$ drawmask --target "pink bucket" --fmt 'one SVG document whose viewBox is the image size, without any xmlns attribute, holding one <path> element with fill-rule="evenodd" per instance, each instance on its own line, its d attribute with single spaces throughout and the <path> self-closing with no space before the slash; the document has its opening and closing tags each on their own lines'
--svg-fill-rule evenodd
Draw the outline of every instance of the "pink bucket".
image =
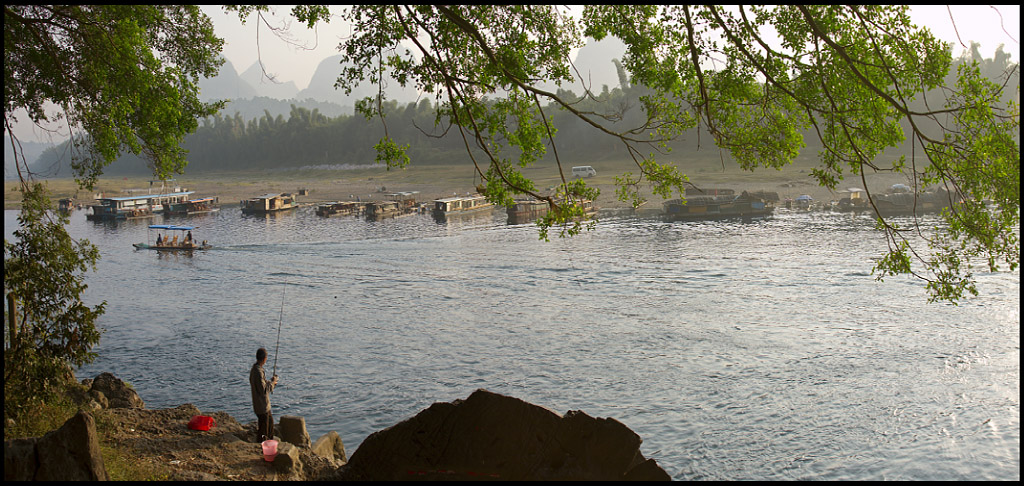
<svg viewBox="0 0 1024 486">
<path fill-rule="evenodd" d="M 278 441 L 274 440 L 267 440 L 262 442 L 262 448 L 265 461 L 272 462 L 276 456 L 277 452 Z"/>
</svg>

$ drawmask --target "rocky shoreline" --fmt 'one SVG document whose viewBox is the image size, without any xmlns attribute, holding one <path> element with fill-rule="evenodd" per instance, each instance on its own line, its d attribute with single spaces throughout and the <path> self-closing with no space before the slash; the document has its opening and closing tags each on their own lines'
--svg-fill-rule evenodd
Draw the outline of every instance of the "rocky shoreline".
<svg viewBox="0 0 1024 486">
<path fill-rule="evenodd" d="M 281 439 L 277 456 L 270 463 L 264 459 L 261 446 L 255 442 L 255 422 L 242 424 L 225 412 L 203 412 L 190 403 L 169 409 L 149 410 L 133 389 L 107 372 L 85 381 L 71 395 L 82 409 L 62 427 L 42 437 L 5 441 L 5 480 L 109 480 L 99 450 L 94 415 L 105 422 L 103 441 L 129 451 L 142 460 L 169 472 L 169 480 L 555 480 L 670 480 L 669 475 L 652 459 L 644 458 L 638 449 L 643 440 L 623 424 L 611 418 L 594 418 L 580 411 L 570 411 L 563 415 L 518 399 L 480 389 L 465 399 L 435 403 L 415 416 L 370 435 L 348 459 L 341 436 L 333 431 L 314 441 L 309 438 L 303 417 L 283 416 L 275 429 Z M 189 429 L 188 423 L 196 415 L 212 416 L 216 425 L 206 431 Z"/>
</svg>

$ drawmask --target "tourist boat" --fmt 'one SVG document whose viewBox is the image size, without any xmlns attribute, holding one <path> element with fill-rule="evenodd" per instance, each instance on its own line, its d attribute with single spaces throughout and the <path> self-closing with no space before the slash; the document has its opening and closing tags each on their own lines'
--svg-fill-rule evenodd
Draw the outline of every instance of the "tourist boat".
<svg viewBox="0 0 1024 486">
<path fill-rule="evenodd" d="M 145 249 L 169 251 L 182 251 L 205 250 L 212 248 L 205 239 L 200 243 L 193 239 L 192 234 L 193 226 L 169 225 L 150 225 L 147 234 L 147 241 L 153 230 L 158 230 L 156 239 L 151 243 L 136 243 L 132 245 L 138 249 Z M 160 229 L 169 233 L 165 235 L 160 233 Z M 176 233 L 171 236 L 172 232 L 181 232 Z"/>
<path fill-rule="evenodd" d="M 398 192 L 387 194 L 386 196 L 388 200 L 398 202 L 400 209 L 403 214 L 410 214 L 422 212 L 423 206 L 416 203 L 414 195 L 419 193 L 419 191 L 406 191 L 404 192 Z"/>
<path fill-rule="evenodd" d="M 449 217 L 481 213 L 493 210 L 494 204 L 486 199 L 486 197 L 480 194 L 474 194 L 465 196 L 457 196 L 433 200 L 432 213 L 435 218 L 440 221 L 444 221 Z"/>
<path fill-rule="evenodd" d="M 792 205 L 794 209 L 803 210 L 810 210 L 813 202 L 813 198 L 808 195 L 800 195 L 793 201 Z"/>
<path fill-rule="evenodd" d="M 363 212 L 365 203 L 359 202 L 348 201 L 344 202 L 333 202 L 321 203 L 316 207 L 315 214 L 322 217 L 344 216 L 351 215 L 357 215 Z"/>
<path fill-rule="evenodd" d="M 584 199 L 581 203 L 583 211 L 583 218 L 588 219 L 592 218 L 597 212 L 597 208 L 593 201 Z"/>
<path fill-rule="evenodd" d="M 58 210 L 63 213 L 68 213 L 72 212 L 75 208 L 74 200 L 71 198 L 63 198 L 58 201 Z"/>
<path fill-rule="evenodd" d="M 193 190 L 173 193 L 136 195 L 130 196 L 98 198 L 99 204 L 91 205 L 91 213 L 87 213 L 87 220 L 115 220 L 153 217 L 154 214 L 163 211 L 165 205 L 187 201 Z"/>
<path fill-rule="evenodd" d="M 162 213 L 170 206 L 187 202 L 194 191 L 182 191 L 182 192 L 151 194 L 146 195 L 148 205 L 153 213 Z"/>
<path fill-rule="evenodd" d="M 507 218 L 507 224 L 513 225 L 526 223 L 535 221 L 546 215 L 549 210 L 549 204 L 547 201 L 534 199 L 520 199 L 514 201 L 514 206 L 506 208 Z"/>
<path fill-rule="evenodd" d="M 215 206 L 218 201 L 218 197 L 205 197 L 207 198 L 191 199 L 181 202 L 171 203 L 165 206 L 164 215 L 187 215 L 214 212 L 219 211 L 219 207 Z"/>
<path fill-rule="evenodd" d="M 411 191 L 409 192 L 400 192 L 387 194 L 388 201 L 372 201 L 365 204 L 365 213 L 367 221 L 377 221 L 412 215 L 422 212 L 422 206 L 418 205 L 412 196 L 419 191 Z"/>
<path fill-rule="evenodd" d="M 773 215 L 774 207 L 770 202 L 754 197 L 745 191 L 741 194 L 697 195 L 686 197 L 685 203 L 679 199 L 668 200 L 663 204 L 666 221 L 691 221 L 729 219 L 733 218 L 748 219 L 767 217 Z"/>
<path fill-rule="evenodd" d="M 941 187 L 939 190 L 920 192 L 916 194 L 912 192 L 892 192 L 874 196 L 874 205 L 881 216 L 885 217 L 889 216 L 920 215 L 931 213 L 937 213 L 948 207 L 954 206 L 960 203 L 961 198 Z"/>
<path fill-rule="evenodd" d="M 400 203 L 397 201 L 374 201 L 366 203 L 365 209 L 365 216 L 368 221 L 379 221 L 385 219 L 394 218 L 403 215 Z"/>
<path fill-rule="evenodd" d="M 241 211 L 245 214 L 262 214 L 293 209 L 298 207 L 295 196 L 291 194 L 277 194 L 269 193 L 264 195 L 246 200 L 240 201 Z"/>
</svg>

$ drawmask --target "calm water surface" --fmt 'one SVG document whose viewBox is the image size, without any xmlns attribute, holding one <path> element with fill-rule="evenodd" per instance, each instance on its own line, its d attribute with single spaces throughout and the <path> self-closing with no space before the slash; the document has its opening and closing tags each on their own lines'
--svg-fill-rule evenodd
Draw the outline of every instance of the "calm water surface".
<svg viewBox="0 0 1024 486">
<path fill-rule="evenodd" d="M 96 272 L 88 274 L 88 302 L 108 301 L 98 361 L 78 371 L 79 379 L 110 371 L 133 384 L 151 409 L 191 403 L 206 411 L 225 410 L 243 422 L 253 421 L 247 378 L 257 347 L 275 348 L 279 319 L 283 322 L 276 368 L 282 381 L 272 399 L 275 415 L 304 415 L 312 438 L 337 430 L 351 453 L 368 434 L 410 417 L 434 402 L 465 398 L 477 387 L 511 395 L 562 413 L 573 409 L 623 422 L 643 438 L 642 451 L 677 479 L 1012 480 L 1020 477 L 1019 273 L 978 273 L 980 296 L 956 306 L 928 303 L 921 283 L 909 277 L 876 282 L 869 272 L 884 243 L 868 219 L 824 213 L 780 213 L 770 220 L 751 223 L 670 223 L 632 218 L 603 220 L 596 230 L 569 240 L 538 241 L 534 226 L 506 226 L 500 215 L 439 225 L 426 215 L 375 223 L 350 218 L 320 219 L 308 208 L 272 217 L 245 217 L 233 206 L 211 215 L 173 221 L 197 226 L 196 236 L 218 247 L 191 257 L 133 250 L 130 243 L 146 241 L 148 222 L 92 223 L 80 211 L 71 216 L 70 233 L 94 242 L 104 255 Z M 5 210 L 5 236 L 15 230 L 17 212 Z"/>
</svg>

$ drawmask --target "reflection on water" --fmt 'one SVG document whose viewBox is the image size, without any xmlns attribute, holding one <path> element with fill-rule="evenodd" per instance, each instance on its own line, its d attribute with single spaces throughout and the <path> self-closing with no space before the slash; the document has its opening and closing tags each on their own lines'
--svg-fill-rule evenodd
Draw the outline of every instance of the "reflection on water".
<svg viewBox="0 0 1024 486">
<path fill-rule="evenodd" d="M 677 479 L 1014 479 L 1019 478 L 1019 273 L 978 274 L 981 296 L 956 305 L 928 304 L 920 281 L 893 277 L 880 284 L 870 274 L 872 259 L 885 248 L 869 217 L 780 211 L 773 219 L 752 222 L 674 223 L 630 218 L 602 220 L 596 230 L 571 239 L 540 242 L 534 225 L 508 226 L 499 210 L 487 218 L 439 224 L 426 214 L 374 223 L 355 218 L 318 218 L 309 207 L 272 217 L 244 217 L 233 207 L 189 222 L 216 248 L 187 257 L 132 250 L 131 243 L 145 240 L 146 224 L 98 225 L 73 215 L 70 232 L 99 246 L 103 255 L 97 272 L 88 275 L 87 299 L 108 301 L 99 361 L 78 371 L 83 378 L 108 370 L 134 384 L 151 409 L 191 402 L 204 410 L 225 410 L 243 422 L 253 420 L 246 378 L 257 347 L 274 347 L 279 319 L 283 322 L 277 368 L 283 380 L 273 399 L 276 414 L 304 415 L 312 437 L 336 429 L 352 451 L 370 433 L 408 418 L 433 403 L 467 397 L 477 387 L 508 394 L 561 412 L 577 410 L 622 421 L 644 439 L 642 450 Z M 9 236 L 17 218 L 7 212 L 4 229 Z"/>
</svg>

